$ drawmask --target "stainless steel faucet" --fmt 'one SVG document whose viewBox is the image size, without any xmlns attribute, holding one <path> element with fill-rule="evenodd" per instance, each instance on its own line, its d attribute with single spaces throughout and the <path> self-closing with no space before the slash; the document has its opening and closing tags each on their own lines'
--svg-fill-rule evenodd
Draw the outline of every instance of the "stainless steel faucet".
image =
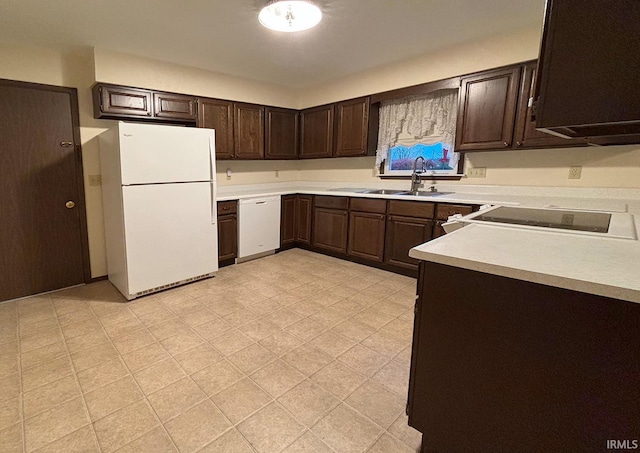
<svg viewBox="0 0 640 453">
<path fill-rule="evenodd" d="M 417 194 L 419 187 L 421 183 L 421 174 L 426 171 L 426 163 L 424 157 L 418 156 L 413 163 L 413 169 L 411 182 L 411 186 L 410 193 Z M 422 160 L 422 164 L 420 169 L 417 168 L 417 164 L 419 160 Z"/>
</svg>

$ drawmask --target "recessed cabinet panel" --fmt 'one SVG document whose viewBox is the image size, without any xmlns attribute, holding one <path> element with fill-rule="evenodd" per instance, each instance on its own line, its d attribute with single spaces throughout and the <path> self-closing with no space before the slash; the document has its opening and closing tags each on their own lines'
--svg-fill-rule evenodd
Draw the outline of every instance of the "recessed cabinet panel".
<svg viewBox="0 0 640 453">
<path fill-rule="evenodd" d="M 300 243 L 307 244 L 311 243 L 312 208 L 313 197 L 309 195 L 297 195 L 296 200 L 296 241 Z"/>
<path fill-rule="evenodd" d="M 154 93 L 154 111 L 156 117 L 161 118 L 185 120 L 196 121 L 197 115 L 196 99 L 192 97 L 173 94 L 158 93 Z"/>
<path fill-rule="evenodd" d="M 367 149 L 369 117 L 369 98 L 361 98 L 354 100 L 341 102 L 336 105 L 336 116 L 337 136 L 335 152 L 335 157 L 340 157 L 363 156 L 367 155 Z"/>
<path fill-rule="evenodd" d="M 384 257 L 385 226 L 385 215 L 376 213 L 358 212 L 351 211 L 349 215 L 349 239 L 348 254 L 357 257 L 378 262 L 382 262 Z"/>
<path fill-rule="evenodd" d="M 299 116 L 297 110 L 283 109 L 270 107 L 266 107 L 265 112 L 266 119 L 265 156 L 268 159 L 296 159 L 298 156 L 298 134 Z"/>
<path fill-rule="evenodd" d="M 210 99 L 199 99 L 198 127 L 215 129 L 216 159 L 232 159 L 234 155 L 233 115 L 233 103 L 226 101 Z"/>
<path fill-rule="evenodd" d="M 280 235 L 281 241 L 281 246 L 293 244 L 296 240 L 297 232 L 296 223 L 296 195 L 286 195 L 281 197 L 281 231 Z"/>
<path fill-rule="evenodd" d="M 334 105 L 328 105 L 302 111 L 300 115 L 301 129 L 301 139 L 300 158 L 323 158 L 332 157 L 333 153 L 333 139 Z"/>
<path fill-rule="evenodd" d="M 385 262 L 394 265 L 417 271 L 419 260 L 409 257 L 409 250 L 414 247 L 428 241 L 432 238 L 432 228 L 433 222 L 429 220 L 417 218 L 397 216 L 390 215 L 387 219 L 385 249 Z"/>
<path fill-rule="evenodd" d="M 322 208 L 315 207 L 314 210 L 313 233 L 313 245 L 319 248 L 341 253 L 346 253 L 348 228 L 348 212 L 346 211 Z"/>
<path fill-rule="evenodd" d="M 511 147 L 514 128 L 514 123 L 517 104 L 521 65 L 498 70 L 489 71 L 463 78 L 461 84 L 456 139 L 456 151 L 492 149 L 505 149 Z"/>
<path fill-rule="evenodd" d="M 104 114 L 109 115 L 133 116 L 144 117 L 151 117 L 153 114 L 151 91 L 147 90 L 133 89 L 124 87 L 110 86 L 100 86 L 98 89 L 100 98 L 99 101 L 99 107 L 96 118 Z"/>
<path fill-rule="evenodd" d="M 262 159 L 264 156 L 264 107 L 257 105 L 234 103 L 234 127 L 235 149 L 235 157 L 239 159 Z"/>
</svg>

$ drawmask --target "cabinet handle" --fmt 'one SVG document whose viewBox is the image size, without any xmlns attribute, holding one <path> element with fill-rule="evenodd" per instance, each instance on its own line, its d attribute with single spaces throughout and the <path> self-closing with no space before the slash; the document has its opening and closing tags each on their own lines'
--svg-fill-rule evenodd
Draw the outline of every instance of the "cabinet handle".
<svg viewBox="0 0 640 453">
<path fill-rule="evenodd" d="M 523 143 L 519 141 L 517 141 L 516 144 L 517 147 L 522 147 L 523 145 Z"/>
<path fill-rule="evenodd" d="M 230 207 L 227 206 L 222 208 L 223 211 L 226 211 L 230 210 Z"/>
<path fill-rule="evenodd" d="M 509 145 L 509 143 L 505 141 L 504 143 L 503 141 L 503 146 L 506 147 L 510 146 Z"/>
</svg>

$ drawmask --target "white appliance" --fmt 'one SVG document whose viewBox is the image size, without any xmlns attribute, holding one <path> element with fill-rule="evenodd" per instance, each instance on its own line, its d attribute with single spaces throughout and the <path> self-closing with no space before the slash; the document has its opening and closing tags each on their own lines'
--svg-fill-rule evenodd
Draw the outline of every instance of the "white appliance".
<svg viewBox="0 0 640 453">
<path fill-rule="evenodd" d="M 103 205 L 109 281 L 129 300 L 147 294 L 210 276 L 218 270 L 215 151 L 214 130 L 121 122 L 99 136 L 102 180 Z"/>
<path fill-rule="evenodd" d="M 243 199 L 239 201 L 238 222 L 238 261 L 244 261 L 271 253 L 280 247 L 280 222 L 281 196 L 268 196 L 267 197 Z"/>
</svg>

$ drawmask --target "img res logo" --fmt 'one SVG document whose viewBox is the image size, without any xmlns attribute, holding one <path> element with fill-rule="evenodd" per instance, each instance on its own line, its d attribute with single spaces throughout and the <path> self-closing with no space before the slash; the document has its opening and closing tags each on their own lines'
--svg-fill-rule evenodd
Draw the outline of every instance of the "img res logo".
<svg viewBox="0 0 640 453">
<path fill-rule="evenodd" d="M 607 450 L 634 450 L 638 449 L 639 445 L 638 440 L 613 440 L 609 439 L 607 442 Z"/>
</svg>

